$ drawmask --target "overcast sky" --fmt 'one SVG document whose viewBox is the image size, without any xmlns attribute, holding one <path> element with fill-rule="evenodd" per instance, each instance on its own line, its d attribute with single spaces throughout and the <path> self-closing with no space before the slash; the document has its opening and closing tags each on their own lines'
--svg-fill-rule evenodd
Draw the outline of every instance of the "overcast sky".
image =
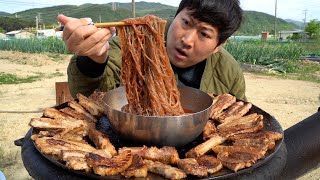
<svg viewBox="0 0 320 180">
<path fill-rule="evenodd" d="M 277 17 L 284 19 L 291 19 L 299 21 L 303 21 L 305 17 L 307 22 L 313 19 L 317 19 L 320 20 L 320 0 L 277 0 Z M 9 13 L 13 13 L 29 9 L 47 7 L 51 6 L 68 4 L 75 5 L 80 5 L 85 3 L 89 3 L 102 4 L 111 2 L 114 0 L 99 0 L 92 1 L 86 0 L 35 0 L 0 0 L 0 11 L 8 12 Z M 241 6 L 244 10 L 250 10 L 262 12 L 272 15 L 275 15 L 275 5 L 276 0 L 240 0 Z M 143 0 L 149 2 L 158 2 L 169 5 L 178 7 L 180 0 Z M 132 2 L 132 0 L 115 0 L 114 1 L 119 2 Z M 134 1 L 138 2 L 139 0 Z"/>
</svg>

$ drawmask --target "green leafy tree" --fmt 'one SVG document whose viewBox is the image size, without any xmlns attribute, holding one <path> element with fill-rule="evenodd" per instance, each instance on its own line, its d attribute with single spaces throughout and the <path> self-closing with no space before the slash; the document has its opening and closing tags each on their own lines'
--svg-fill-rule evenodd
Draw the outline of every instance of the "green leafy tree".
<svg viewBox="0 0 320 180">
<path fill-rule="evenodd" d="M 317 22 L 317 19 L 312 19 L 314 20 L 311 20 L 305 28 L 305 31 L 308 32 L 311 38 L 316 39 L 320 38 L 320 22 Z"/>
<path fill-rule="evenodd" d="M 292 40 L 296 41 L 302 39 L 302 35 L 298 33 L 294 33 L 290 38 Z M 288 39 L 289 39 L 289 38 L 288 37 Z"/>
<path fill-rule="evenodd" d="M 0 29 L 0 33 L 5 33 L 5 31 L 1 26 Z"/>
<path fill-rule="evenodd" d="M 28 21 L 17 18 L 9 17 L 0 17 L 0 28 L 1 28 L 6 32 L 12 31 L 14 30 L 18 30 L 29 27 L 32 27 L 33 23 Z"/>
</svg>

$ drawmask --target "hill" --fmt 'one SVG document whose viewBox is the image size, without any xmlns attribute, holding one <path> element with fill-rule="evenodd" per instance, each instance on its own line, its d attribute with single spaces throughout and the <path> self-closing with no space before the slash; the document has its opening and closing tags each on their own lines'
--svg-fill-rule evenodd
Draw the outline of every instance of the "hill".
<svg viewBox="0 0 320 180">
<path fill-rule="evenodd" d="M 0 16 L 8 16 L 12 14 L 9 13 L 0 11 Z"/>
<path fill-rule="evenodd" d="M 289 19 L 285 19 L 286 22 L 293 23 L 299 27 L 303 27 L 304 25 L 304 23 L 300 21 L 293 20 Z"/>
<path fill-rule="evenodd" d="M 31 22 L 35 22 L 35 17 L 40 15 L 40 20 L 39 24 L 48 26 L 56 26 L 58 23 L 56 17 L 60 13 L 64 14 L 68 16 L 79 18 L 84 17 L 91 17 L 94 22 L 100 22 L 117 21 L 128 18 L 132 17 L 132 10 L 131 3 L 108 3 L 106 4 L 85 4 L 77 6 L 75 5 L 66 5 L 56 6 L 44 8 L 37 8 L 19 12 L 9 15 L 9 16 L 13 17 L 17 14 L 20 19 Z M 274 30 L 274 16 L 267 14 L 259 12 L 251 11 L 244 11 L 244 21 L 237 35 L 257 35 L 264 31 L 268 31 L 272 34 Z M 147 14 L 151 14 L 156 15 L 162 18 L 167 18 L 170 16 L 174 16 L 176 11 L 177 7 L 170 6 L 157 3 L 140 2 L 136 2 L 135 6 L 136 8 L 136 17 L 143 16 Z M 277 21 L 277 31 L 284 30 L 292 30 L 300 27 L 293 23 L 289 23 L 283 20 L 278 18 Z"/>
<path fill-rule="evenodd" d="M 257 35 L 264 31 L 268 31 L 271 33 L 269 34 L 274 34 L 274 27 L 275 17 L 271 15 L 265 13 L 253 11 L 245 11 L 244 14 L 244 20 L 239 30 L 240 34 L 247 35 Z M 276 31 L 297 29 L 299 27 L 293 23 L 289 23 L 282 19 L 278 18 L 277 17 L 276 24 Z"/>
</svg>

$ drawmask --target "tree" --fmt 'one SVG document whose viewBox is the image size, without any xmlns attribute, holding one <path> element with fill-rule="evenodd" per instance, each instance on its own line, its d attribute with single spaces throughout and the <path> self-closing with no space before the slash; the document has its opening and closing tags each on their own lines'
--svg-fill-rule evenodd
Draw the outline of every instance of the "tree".
<svg viewBox="0 0 320 180">
<path fill-rule="evenodd" d="M 317 19 L 312 19 L 314 20 L 311 20 L 305 28 L 305 31 L 308 32 L 311 38 L 316 39 L 320 38 L 320 22 L 317 22 Z"/>
<path fill-rule="evenodd" d="M 6 32 L 12 31 L 14 30 L 18 30 L 29 27 L 32 27 L 33 23 L 31 22 L 26 21 L 18 18 L 8 17 L 0 17 L 0 28 L 1 28 Z"/>
</svg>

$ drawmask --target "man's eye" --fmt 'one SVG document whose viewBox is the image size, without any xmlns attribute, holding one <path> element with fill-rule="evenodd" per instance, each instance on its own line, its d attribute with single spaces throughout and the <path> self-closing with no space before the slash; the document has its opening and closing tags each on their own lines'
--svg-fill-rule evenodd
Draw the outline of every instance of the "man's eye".
<svg viewBox="0 0 320 180">
<path fill-rule="evenodd" d="M 210 38 L 208 34 L 204 32 L 201 32 L 201 34 L 203 37 Z"/>
<path fill-rule="evenodd" d="M 189 21 L 185 19 L 182 19 L 183 23 L 187 25 L 189 24 Z"/>
</svg>

